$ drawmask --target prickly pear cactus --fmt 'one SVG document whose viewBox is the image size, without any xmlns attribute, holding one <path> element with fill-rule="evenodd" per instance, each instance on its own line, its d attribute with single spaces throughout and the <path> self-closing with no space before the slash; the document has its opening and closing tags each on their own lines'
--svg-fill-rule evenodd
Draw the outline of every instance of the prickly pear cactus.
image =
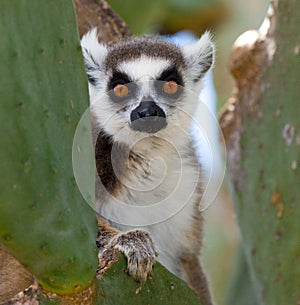
<svg viewBox="0 0 300 305">
<path fill-rule="evenodd" d="M 56 305 L 60 304 L 67 305 L 71 305 L 76 304 L 75 300 L 82 304 L 91 305 L 125 305 L 129 304 L 134 305 L 149 304 L 164 305 L 168 304 L 177 305 L 203 305 L 197 296 L 195 292 L 190 289 L 182 280 L 171 274 L 163 267 L 157 263 L 154 268 L 152 276 L 143 284 L 138 283 L 126 273 L 126 261 L 124 256 L 119 254 L 115 262 L 110 268 L 106 270 L 105 274 L 100 280 L 96 280 L 95 290 L 93 296 L 87 302 L 81 298 L 74 298 L 74 296 L 67 296 L 62 299 L 60 296 L 53 298 L 45 297 L 45 295 L 39 295 L 40 305 Z"/>
<path fill-rule="evenodd" d="M 300 33 L 299 29 L 300 13 L 300 2 L 296 0 L 279 0 L 272 2 L 267 18 L 259 30 L 245 33 L 235 44 L 230 63 L 232 72 L 236 79 L 237 87 L 228 107 L 221 117 L 221 122 L 227 142 L 230 172 L 234 190 L 235 203 L 243 244 L 259 304 L 300 304 L 300 217 L 299 193 L 300 171 L 300 109 L 299 105 L 300 95 L 299 85 L 300 73 Z"/>
<path fill-rule="evenodd" d="M 97 266 L 95 243 L 97 228 L 96 218 L 79 193 L 74 179 L 72 167 L 72 141 L 77 123 L 88 105 L 88 96 L 86 82 L 72 1 L 26 1 L 12 0 L 0 2 L 0 30 L 1 34 L 0 55 L 0 90 L 1 102 L 0 119 L 1 123 L 0 134 L 1 143 L 0 156 L 0 242 L 4 249 L 18 259 L 29 271 L 35 275 L 42 286 L 49 291 L 66 294 L 83 289 L 93 280 Z"/>
</svg>

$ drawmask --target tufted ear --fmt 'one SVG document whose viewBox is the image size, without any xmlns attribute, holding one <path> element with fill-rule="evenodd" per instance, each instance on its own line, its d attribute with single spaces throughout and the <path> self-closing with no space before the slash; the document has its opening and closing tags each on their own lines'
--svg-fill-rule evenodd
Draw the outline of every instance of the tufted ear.
<svg viewBox="0 0 300 305">
<path fill-rule="evenodd" d="M 89 81 L 91 85 L 96 86 L 99 79 L 102 73 L 105 73 L 105 68 L 104 64 L 107 53 L 107 47 L 104 45 L 98 42 L 97 30 L 98 29 L 94 28 L 82 37 L 81 42 L 82 51 L 84 58 L 84 62 L 87 75 Z"/>
<path fill-rule="evenodd" d="M 215 50 L 213 42 L 211 40 L 211 36 L 209 32 L 204 33 L 199 40 L 193 44 L 183 47 L 183 53 L 194 82 L 196 82 L 202 78 L 205 74 L 212 66 L 214 62 L 214 56 Z"/>
</svg>

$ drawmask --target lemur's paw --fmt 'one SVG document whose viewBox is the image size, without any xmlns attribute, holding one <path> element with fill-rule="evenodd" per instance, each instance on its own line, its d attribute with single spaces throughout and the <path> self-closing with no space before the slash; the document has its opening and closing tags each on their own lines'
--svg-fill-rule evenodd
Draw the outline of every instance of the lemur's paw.
<svg viewBox="0 0 300 305">
<path fill-rule="evenodd" d="M 127 263 L 128 273 L 133 276 L 136 281 L 141 282 L 146 281 L 147 277 L 151 273 L 153 265 L 158 254 L 155 248 L 153 241 L 148 232 L 141 230 L 133 230 L 126 232 L 121 232 L 113 237 L 103 251 L 99 251 L 99 258 L 105 254 L 104 252 L 108 251 L 110 249 L 117 249 L 125 255 L 127 259 Z"/>
</svg>

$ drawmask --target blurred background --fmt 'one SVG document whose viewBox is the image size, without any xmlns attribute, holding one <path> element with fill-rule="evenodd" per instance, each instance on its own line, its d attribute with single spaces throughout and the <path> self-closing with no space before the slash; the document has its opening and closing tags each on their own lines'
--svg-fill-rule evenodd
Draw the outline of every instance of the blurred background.
<svg viewBox="0 0 300 305">
<path fill-rule="evenodd" d="M 190 41 L 191 34 L 198 38 L 205 30 L 210 30 L 213 35 L 213 39 L 216 45 L 216 61 L 213 76 L 209 81 L 215 84 L 206 89 L 202 97 L 210 105 L 210 109 L 217 115 L 230 96 L 234 83 L 232 78 L 227 68 L 227 63 L 233 43 L 240 34 L 250 29 L 256 29 L 261 25 L 266 14 L 269 2 L 268 0 L 156 0 L 149 1 L 130 0 L 106 0 L 125 21 L 134 34 L 138 35 L 145 34 L 153 34 L 172 35 L 182 31 L 190 31 L 185 35 L 180 35 L 179 40 Z M 204 264 L 209 278 L 214 298 L 217 305 L 255 305 L 256 301 L 251 289 L 246 265 L 240 245 L 238 231 L 230 194 L 228 181 L 225 179 L 217 196 L 214 201 L 204 213 L 206 221 L 205 228 L 206 233 L 204 242 L 203 255 Z M 217 126 L 211 126 L 213 138 L 218 141 Z M 223 174 L 217 171 L 212 173 L 214 177 L 219 177 Z M 216 155 L 222 160 L 220 151 L 215 151 Z M 215 90 L 212 95 L 208 90 Z"/>
</svg>

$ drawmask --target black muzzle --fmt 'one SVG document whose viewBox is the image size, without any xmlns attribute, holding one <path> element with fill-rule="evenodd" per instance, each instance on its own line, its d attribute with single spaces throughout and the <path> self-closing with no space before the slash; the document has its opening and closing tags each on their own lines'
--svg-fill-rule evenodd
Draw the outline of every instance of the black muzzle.
<svg viewBox="0 0 300 305">
<path fill-rule="evenodd" d="M 131 118 L 131 128 L 137 131 L 151 133 L 155 133 L 167 126 L 166 116 L 163 110 L 153 101 L 142 101 L 137 108 L 134 109 L 131 113 L 130 120 Z"/>
</svg>

